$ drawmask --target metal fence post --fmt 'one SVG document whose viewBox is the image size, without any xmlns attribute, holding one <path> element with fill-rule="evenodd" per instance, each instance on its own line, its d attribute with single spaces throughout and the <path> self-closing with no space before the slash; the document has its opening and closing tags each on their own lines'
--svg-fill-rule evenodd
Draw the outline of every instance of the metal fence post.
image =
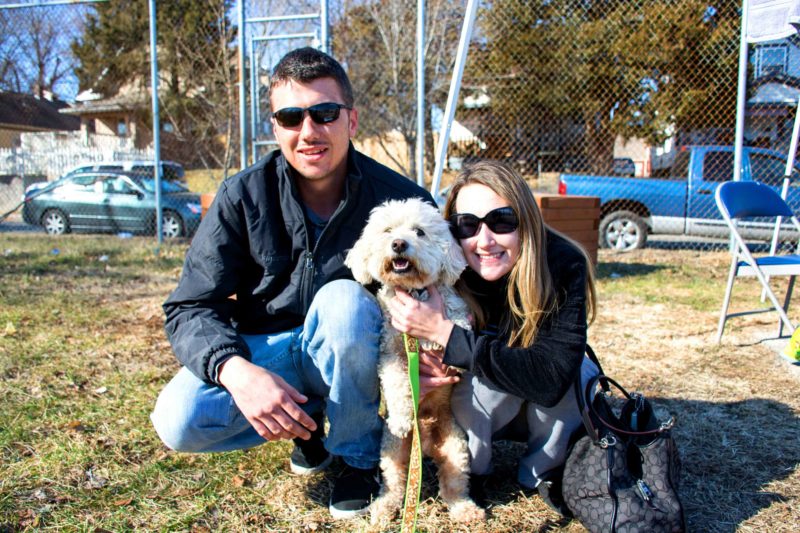
<svg viewBox="0 0 800 533">
<path fill-rule="evenodd" d="M 149 23 L 150 33 L 151 90 L 153 129 L 154 162 L 156 212 L 156 230 L 158 247 L 156 253 L 159 251 L 163 241 L 162 198 L 162 190 L 161 179 L 162 175 L 160 159 L 160 120 L 159 115 L 158 76 L 157 48 L 156 39 L 157 32 L 156 15 L 156 4 L 155 0 L 149 0 L 149 9 L 150 19 Z"/>
</svg>

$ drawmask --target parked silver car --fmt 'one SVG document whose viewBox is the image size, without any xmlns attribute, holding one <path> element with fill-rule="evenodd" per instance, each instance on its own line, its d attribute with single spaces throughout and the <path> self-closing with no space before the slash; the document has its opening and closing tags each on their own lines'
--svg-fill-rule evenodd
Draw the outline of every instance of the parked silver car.
<svg viewBox="0 0 800 533">
<path fill-rule="evenodd" d="M 41 188 L 29 189 L 24 195 L 23 219 L 27 224 L 40 225 L 51 235 L 57 235 L 73 231 L 77 232 L 154 234 L 156 227 L 155 179 L 127 172 L 114 171 L 73 172 Z M 164 180 L 161 187 L 162 213 L 162 234 L 167 238 L 190 236 L 196 231 L 201 215 L 200 195 L 189 192 L 181 183 Z"/>
</svg>

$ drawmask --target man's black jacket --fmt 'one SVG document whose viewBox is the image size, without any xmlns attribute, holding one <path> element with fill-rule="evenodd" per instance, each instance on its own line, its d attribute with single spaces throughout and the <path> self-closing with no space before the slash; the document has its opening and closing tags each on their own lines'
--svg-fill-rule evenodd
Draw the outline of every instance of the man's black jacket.
<svg viewBox="0 0 800 533">
<path fill-rule="evenodd" d="M 223 182 L 187 253 L 181 277 L 177 287 L 164 304 L 166 332 L 178 360 L 200 378 L 216 384 L 219 365 L 234 354 L 250 359 L 248 347 L 239 334 L 261 334 L 282 331 L 301 325 L 314 295 L 325 283 L 342 278 L 352 279 L 351 271 L 343 264 L 345 255 L 359 236 L 372 209 L 386 200 L 420 197 L 432 203 L 431 195 L 410 180 L 356 151 L 351 145 L 348 156 L 348 174 L 344 198 L 315 245 L 311 245 L 301 202 L 286 160 L 278 151 Z"/>
</svg>

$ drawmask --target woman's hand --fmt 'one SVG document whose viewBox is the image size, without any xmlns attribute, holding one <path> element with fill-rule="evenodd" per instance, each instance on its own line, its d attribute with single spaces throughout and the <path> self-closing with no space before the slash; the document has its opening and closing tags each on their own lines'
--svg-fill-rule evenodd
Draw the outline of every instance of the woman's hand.
<svg viewBox="0 0 800 533">
<path fill-rule="evenodd" d="M 408 293 L 398 288 L 395 295 L 388 303 L 392 326 L 400 332 L 406 333 L 419 339 L 423 339 L 434 342 L 445 348 L 454 325 L 446 316 L 443 299 L 435 287 L 431 286 L 427 288 L 429 296 L 428 300 L 423 302 L 415 299 Z"/>
<path fill-rule="evenodd" d="M 445 385 L 451 385 L 458 382 L 459 378 L 456 370 L 446 365 L 442 361 L 444 350 L 454 325 L 446 316 L 442 297 L 435 287 L 431 286 L 427 288 L 429 296 L 428 300 L 423 302 L 415 299 L 408 293 L 398 289 L 395 296 L 388 303 L 392 326 L 399 331 L 418 338 L 434 342 L 443 348 L 435 351 L 420 350 L 420 398 L 424 396 L 436 388 Z"/>
<path fill-rule="evenodd" d="M 426 394 L 439 387 L 446 385 L 451 385 L 457 383 L 459 379 L 456 369 L 442 363 L 443 351 L 438 351 L 420 351 L 420 358 L 419 379 L 420 385 L 420 398 L 424 398 Z"/>
</svg>

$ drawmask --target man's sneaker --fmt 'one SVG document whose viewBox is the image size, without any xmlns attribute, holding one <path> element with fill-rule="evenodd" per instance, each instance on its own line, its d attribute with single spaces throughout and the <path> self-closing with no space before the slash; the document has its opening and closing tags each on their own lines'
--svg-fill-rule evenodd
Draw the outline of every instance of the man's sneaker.
<svg viewBox="0 0 800 533">
<path fill-rule="evenodd" d="M 377 497 L 380 489 L 379 474 L 377 467 L 365 470 L 352 467 L 344 463 L 344 469 L 334 484 L 330 500 L 329 508 L 331 515 L 334 519 L 346 519 L 367 514 L 369 506 L 373 499 Z"/>
<path fill-rule="evenodd" d="M 322 413 L 317 413 L 311 416 L 317 425 L 317 429 L 312 432 L 311 436 L 307 441 L 299 438 L 292 439 L 295 445 L 290 458 L 290 468 L 291 472 L 297 475 L 310 475 L 324 470 L 332 462 L 332 457 L 325 448 L 322 441 L 324 434 L 324 423 Z"/>
</svg>

